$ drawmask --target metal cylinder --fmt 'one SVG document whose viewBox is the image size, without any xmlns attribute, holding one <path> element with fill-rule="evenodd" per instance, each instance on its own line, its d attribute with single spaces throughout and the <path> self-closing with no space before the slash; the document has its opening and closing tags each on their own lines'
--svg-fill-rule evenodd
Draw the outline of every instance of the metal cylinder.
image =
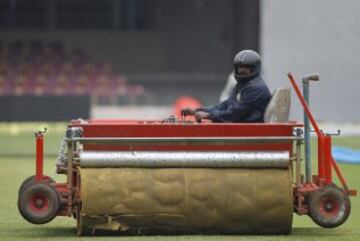
<svg viewBox="0 0 360 241">
<path fill-rule="evenodd" d="M 79 153 L 80 165 L 82 167 L 153 167 L 206 167 L 211 168 L 232 167 L 261 168 L 288 168 L 289 164 L 289 152 L 287 151 L 250 152 L 218 151 L 214 152 L 192 151 L 119 151 L 115 152 L 107 151 L 82 151 Z"/>
<path fill-rule="evenodd" d="M 305 150 L 305 178 L 307 183 L 311 183 L 311 156 L 310 129 L 310 125 L 309 120 L 307 116 L 306 111 L 304 111 L 304 138 L 305 142 L 304 146 Z M 303 81 L 303 93 L 304 99 L 309 106 L 309 80 L 308 80 L 304 78 Z"/>
</svg>

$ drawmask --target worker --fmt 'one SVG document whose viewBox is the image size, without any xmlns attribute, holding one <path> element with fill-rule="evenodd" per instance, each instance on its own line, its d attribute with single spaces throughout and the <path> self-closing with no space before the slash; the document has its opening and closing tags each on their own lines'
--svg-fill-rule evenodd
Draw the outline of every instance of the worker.
<svg viewBox="0 0 360 241">
<path fill-rule="evenodd" d="M 265 110 L 271 98 L 270 92 L 266 84 L 260 74 L 261 66 L 261 62 L 259 54 L 252 50 L 244 50 L 235 55 L 234 62 L 234 76 L 237 82 L 230 95 L 226 100 L 221 102 L 218 104 L 208 107 L 200 107 L 195 109 L 191 108 L 186 108 L 182 109 L 181 114 L 185 116 L 188 115 L 194 115 L 196 120 L 200 123 L 202 119 L 207 119 L 213 122 L 263 122 L 263 118 Z"/>
</svg>

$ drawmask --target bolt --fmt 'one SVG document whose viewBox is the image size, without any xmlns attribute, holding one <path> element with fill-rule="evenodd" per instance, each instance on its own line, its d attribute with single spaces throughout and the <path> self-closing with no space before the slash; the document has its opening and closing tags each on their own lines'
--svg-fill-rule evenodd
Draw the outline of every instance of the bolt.
<svg viewBox="0 0 360 241">
<path fill-rule="evenodd" d="M 44 204 L 43 200 L 39 198 L 35 200 L 35 206 L 38 208 L 43 208 Z"/>
<path fill-rule="evenodd" d="M 326 211 L 332 211 L 334 207 L 333 203 L 331 202 L 327 202 L 327 204 L 326 202 L 324 206 Z"/>
</svg>

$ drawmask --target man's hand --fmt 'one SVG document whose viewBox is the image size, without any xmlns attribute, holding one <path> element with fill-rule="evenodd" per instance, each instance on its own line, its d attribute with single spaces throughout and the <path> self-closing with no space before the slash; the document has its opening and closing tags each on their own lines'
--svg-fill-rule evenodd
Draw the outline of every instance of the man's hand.
<svg viewBox="0 0 360 241">
<path fill-rule="evenodd" d="M 204 111 L 196 111 L 194 115 L 195 115 L 195 117 L 196 121 L 200 123 L 202 119 L 208 119 L 209 117 L 209 113 L 208 113 Z"/>
<path fill-rule="evenodd" d="M 184 116 L 190 116 L 195 114 L 196 110 L 191 108 L 185 107 L 187 108 L 183 108 L 181 111 L 181 115 Z"/>
</svg>

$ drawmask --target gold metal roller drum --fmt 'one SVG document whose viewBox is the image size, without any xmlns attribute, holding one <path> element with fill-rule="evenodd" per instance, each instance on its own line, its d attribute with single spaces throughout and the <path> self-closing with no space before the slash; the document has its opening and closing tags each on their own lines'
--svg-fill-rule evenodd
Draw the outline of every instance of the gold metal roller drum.
<svg viewBox="0 0 360 241">
<path fill-rule="evenodd" d="M 293 200 L 290 169 L 257 169 L 235 168 L 79 168 L 80 194 L 82 208 L 78 214 L 78 232 L 101 230 L 132 231 L 139 233 L 145 233 L 152 230 L 158 233 L 205 233 L 232 234 L 287 234 L 291 231 L 293 212 Z"/>
</svg>

